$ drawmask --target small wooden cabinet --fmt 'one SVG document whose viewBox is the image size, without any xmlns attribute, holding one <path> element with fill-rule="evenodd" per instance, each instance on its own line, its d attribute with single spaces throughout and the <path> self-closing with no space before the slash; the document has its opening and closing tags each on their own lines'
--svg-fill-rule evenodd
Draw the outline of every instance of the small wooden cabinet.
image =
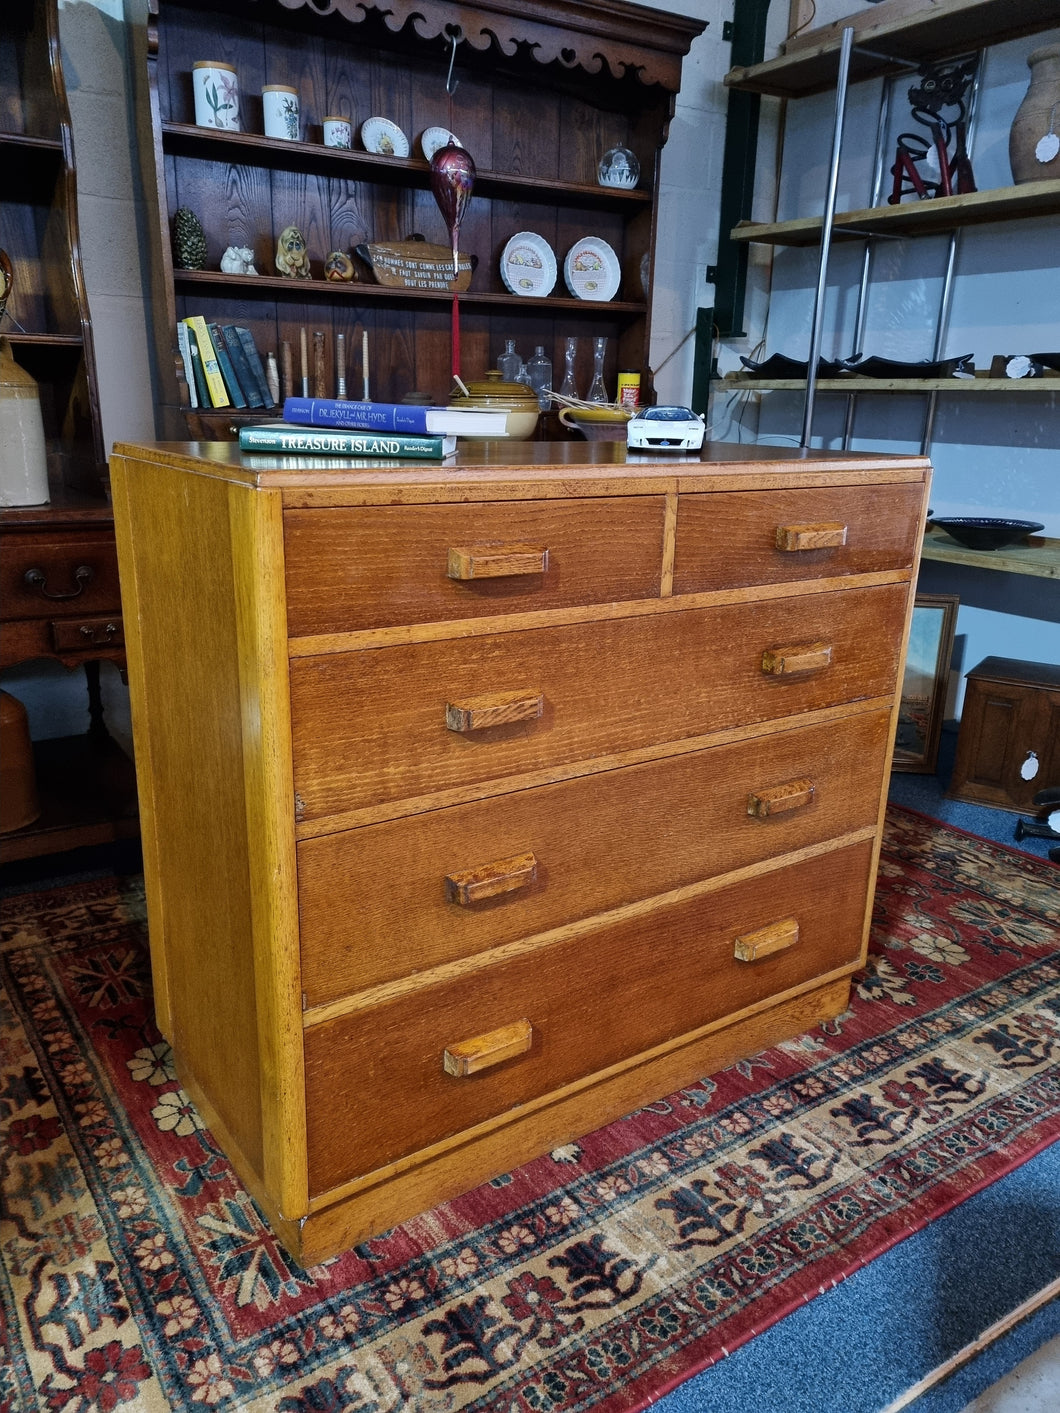
<svg viewBox="0 0 1060 1413">
<path fill-rule="evenodd" d="M 967 676 L 967 685 L 949 794 L 957 798 L 1023 813 L 1033 809 L 1033 796 L 1042 789 L 1060 787 L 1060 666 L 991 656 L 979 663 Z"/>
<path fill-rule="evenodd" d="M 715 1069 L 841 1012 L 864 952 L 929 468 L 922 458 L 855 457 L 719 446 L 667 463 L 628 458 L 622 445 L 466 443 L 453 464 L 408 466 L 242 456 L 233 445 L 118 447 L 112 468 L 129 659 L 157 1014 L 185 1084 L 289 1249 L 307 1265 Z"/>
<path fill-rule="evenodd" d="M 124 672 L 125 663 L 116 555 L 96 383 L 91 322 L 81 268 L 76 201 L 76 178 L 55 0 L 8 0 L 0 27 L 0 245 L 11 261 L 14 284 L 0 331 L 10 340 L 14 357 L 38 382 L 48 461 L 49 503 L 0 509 L 0 669 L 44 658 L 86 671 L 86 734 L 36 743 L 35 753 L 42 816 L 31 825 L 0 837 L 0 863 L 136 835 L 138 829 L 133 767 L 104 726 L 99 687 L 100 664 L 107 660 Z"/>
</svg>

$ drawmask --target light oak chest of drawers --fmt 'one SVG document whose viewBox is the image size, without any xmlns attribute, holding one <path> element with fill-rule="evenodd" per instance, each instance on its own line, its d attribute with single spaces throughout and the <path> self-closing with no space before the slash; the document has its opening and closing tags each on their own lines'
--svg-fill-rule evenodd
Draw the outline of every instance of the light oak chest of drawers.
<svg viewBox="0 0 1060 1413">
<path fill-rule="evenodd" d="M 455 465 L 416 467 L 246 458 L 229 445 L 118 447 L 112 473 L 133 710 L 157 1015 L 184 1083 L 291 1253 L 308 1265 L 724 1065 L 841 1012 L 866 945 L 895 715 L 929 476 L 925 459 L 814 454 L 712 445 L 698 458 L 627 460 L 624 447 L 492 443 L 461 453 Z"/>
</svg>

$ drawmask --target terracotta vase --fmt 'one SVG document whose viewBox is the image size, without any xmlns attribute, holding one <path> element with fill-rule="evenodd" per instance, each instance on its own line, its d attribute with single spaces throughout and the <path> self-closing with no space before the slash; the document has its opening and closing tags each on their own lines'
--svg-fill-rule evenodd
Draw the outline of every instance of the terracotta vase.
<svg viewBox="0 0 1060 1413">
<path fill-rule="evenodd" d="M 1060 44 L 1041 47 L 1029 55 L 1027 62 L 1031 72 L 1030 86 L 1014 118 L 1010 132 L 1009 147 L 1010 162 L 1014 181 L 1018 184 L 1038 180 L 1060 177 Z"/>
</svg>

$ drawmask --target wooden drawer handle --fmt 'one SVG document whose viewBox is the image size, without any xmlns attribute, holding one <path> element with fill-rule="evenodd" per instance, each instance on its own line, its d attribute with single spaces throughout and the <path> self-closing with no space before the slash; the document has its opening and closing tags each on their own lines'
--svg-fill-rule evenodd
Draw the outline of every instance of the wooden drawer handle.
<svg viewBox="0 0 1060 1413">
<path fill-rule="evenodd" d="M 499 725 L 534 719 L 541 716 L 543 709 L 543 697 L 525 692 L 508 692 L 491 694 L 459 702 L 451 702 L 446 704 L 446 726 L 452 731 L 465 733 Z"/>
<path fill-rule="evenodd" d="M 488 898 L 516 891 L 530 885 L 536 878 L 536 859 L 532 851 L 496 861 L 475 868 L 445 875 L 447 899 L 463 907 Z"/>
<path fill-rule="evenodd" d="M 796 918 L 788 918 L 736 938 L 734 946 L 734 958 L 739 961 L 750 962 L 792 946 L 798 941 L 799 927 Z"/>
<path fill-rule="evenodd" d="M 809 644 L 791 645 L 766 650 L 763 654 L 761 665 L 763 673 L 779 676 L 821 670 L 831 663 L 832 648 L 830 644 L 819 642 Z"/>
<path fill-rule="evenodd" d="M 521 1019 L 497 1029 L 448 1046 L 443 1053 L 443 1067 L 445 1072 L 455 1077 L 469 1076 L 528 1051 L 532 1043 L 532 1028 L 529 1020 Z"/>
<path fill-rule="evenodd" d="M 449 578 L 459 581 L 545 573 L 548 566 L 549 548 L 520 543 L 506 544 L 484 544 L 448 548 L 447 573 Z"/>
<path fill-rule="evenodd" d="M 750 793 L 748 797 L 747 813 L 753 817 L 761 819 L 791 811 L 808 805 L 813 802 L 815 791 L 814 782 L 807 777 L 764 788 Z"/>
<path fill-rule="evenodd" d="M 848 527 L 840 522 L 821 522 L 778 526 L 775 533 L 775 543 L 778 550 L 788 552 L 806 551 L 844 546 L 847 542 Z"/>
</svg>

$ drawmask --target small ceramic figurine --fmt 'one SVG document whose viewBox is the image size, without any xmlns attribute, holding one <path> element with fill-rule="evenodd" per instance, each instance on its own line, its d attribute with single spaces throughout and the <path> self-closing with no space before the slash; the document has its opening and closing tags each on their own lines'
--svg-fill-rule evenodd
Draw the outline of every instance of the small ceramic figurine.
<svg viewBox="0 0 1060 1413">
<path fill-rule="evenodd" d="M 253 263 L 253 251 L 248 247 L 241 247 L 229 246 L 221 257 L 220 266 L 221 271 L 228 274 L 249 275 L 258 275 Z"/>
<path fill-rule="evenodd" d="M 275 262 L 278 273 L 282 276 L 293 278 L 311 278 L 310 264 L 305 239 L 299 229 L 292 225 L 285 228 L 281 233 L 278 241 Z"/>
<path fill-rule="evenodd" d="M 353 281 L 355 272 L 353 262 L 349 256 L 341 251 L 335 250 L 328 254 L 325 261 L 324 270 L 326 279 L 333 281 Z"/>
</svg>

